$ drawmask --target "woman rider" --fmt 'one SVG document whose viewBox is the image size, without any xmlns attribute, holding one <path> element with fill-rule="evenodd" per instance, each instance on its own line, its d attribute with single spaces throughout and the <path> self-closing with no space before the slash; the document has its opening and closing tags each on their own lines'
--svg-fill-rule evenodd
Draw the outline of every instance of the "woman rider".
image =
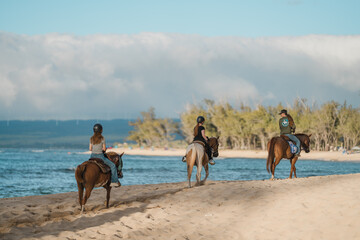
<svg viewBox="0 0 360 240">
<path fill-rule="evenodd" d="M 106 150 L 105 138 L 102 135 L 103 128 L 101 124 L 95 124 L 93 128 L 94 133 L 92 137 L 90 139 L 89 149 L 91 152 L 91 157 L 89 158 L 99 158 L 103 160 L 105 164 L 109 166 L 111 170 L 111 182 L 110 186 L 115 187 L 120 187 L 121 185 L 118 179 L 116 166 L 114 163 L 104 156 L 104 153 Z"/>
<path fill-rule="evenodd" d="M 205 147 L 205 151 L 207 154 L 209 159 L 209 163 L 214 166 L 215 162 L 212 158 L 211 148 L 208 143 L 209 139 L 208 138 L 205 134 L 205 128 L 203 125 L 205 121 L 205 118 L 202 116 L 198 116 L 197 119 L 197 124 L 194 128 L 194 137 L 193 141 L 200 141 L 204 143 Z M 186 161 L 185 157 L 181 160 L 184 162 Z"/>
</svg>

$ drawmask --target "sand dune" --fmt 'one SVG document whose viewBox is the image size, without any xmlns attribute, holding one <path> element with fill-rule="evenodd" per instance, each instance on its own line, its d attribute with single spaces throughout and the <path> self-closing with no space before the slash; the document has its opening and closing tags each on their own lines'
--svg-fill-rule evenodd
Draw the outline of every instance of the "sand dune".
<svg viewBox="0 0 360 240">
<path fill-rule="evenodd" d="M 209 182 L 203 186 L 188 189 L 186 182 L 149 185 L 126 186 L 112 190 L 110 209 L 104 208 L 105 190 L 101 189 L 95 190 L 87 204 L 86 213 L 80 216 L 76 192 L 61 194 L 16 198 L 0 199 L 0 239 L 7 239 L 360 239 L 360 187 L 360 174 L 313 177 L 289 180 L 241 181 L 229 181 Z"/>
</svg>

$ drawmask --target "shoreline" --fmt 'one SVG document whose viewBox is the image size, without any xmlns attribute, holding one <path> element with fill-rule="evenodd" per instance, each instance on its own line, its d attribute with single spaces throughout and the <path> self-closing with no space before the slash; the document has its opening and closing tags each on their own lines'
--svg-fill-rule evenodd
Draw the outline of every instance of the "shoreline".
<svg viewBox="0 0 360 240">
<path fill-rule="evenodd" d="M 111 148 L 106 151 L 113 151 L 119 154 L 123 152 L 127 155 L 155 156 L 176 156 L 180 157 L 184 156 L 186 149 L 173 149 L 153 148 L 155 149 L 147 148 L 142 149 L 138 148 Z M 303 150 L 298 160 L 311 160 L 334 161 L 349 161 L 360 162 L 360 153 L 344 154 L 340 152 L 311 151 L 310 153 L 305 153 Z M 246 158 L 267 159 L 267 151 L 257 150 L 223 150 L 219 149 L 219 158 Z M 86 152 L 83 154 L 90 154 L 90 152 Z"/>
<path fill-rule="evenodd" d="M 293 179 L 238 181 L 209 181 L 203 186 L 188 188 L 186 182 L 125 186 L 112 190 L 109 209 L 105 208 L 104 203 L 106 191 L 102 189 L 95 189 L 86 205 L 86 212 L 80 216 L 80 207 L 77 201 L 77 192 L 15 198 L 0 199 L 0 239 L 7 239 L 162 239 L 321 239 L 359 239 L 360 235 L 359 206 L 360 190 L 358 186 L 360 179 L 360 173 L 354 174 L 309 177 Z"/>
</svg>

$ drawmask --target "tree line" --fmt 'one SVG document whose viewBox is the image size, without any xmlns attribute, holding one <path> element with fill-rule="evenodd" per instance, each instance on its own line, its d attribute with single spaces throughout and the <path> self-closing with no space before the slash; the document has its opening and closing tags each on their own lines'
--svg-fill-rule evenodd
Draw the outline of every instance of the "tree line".
<svg viewBox="0 0 360 240">
<path fill-rule="evenodd" d="M 135 141 L 142 146 L 168 146 L 174 139 L 175 134 L 180 134 L 188 144 L 193 140 L 193 129 L 196 123 L 196 118 L 200 115 L 204 116 L 206 120 L 204 125 L 208 136 L 219 136 L 220 144 L 222 148 L 234 149 L 259 149 L 266 150 L 267 142 L 273 137 L 279 135 L 279 113 L 281 109 L 285 108 L 295 121 L 296 127 L 296 133 L 312 134 L 312 149 L 319 151 L 327 151 L 335 147 L 343 147 L 348 150 L 360 143 L 360 108 L 354 108 L 346 103 L 340 104 L 334 101 L 327 102 L 318 107 L 315 103 L 309 106 L 306 99 L 296 99 L 292 105 L 286 107 L 280 104 L 276 106 L 269 106 L 257 105 L 254 109 L 242 103 L 237 110 L 228 103 L 217 103 L 211 100 L 205 100 L 200 104 L 194 104 L 189 106 L 180 116 L 180 123 L 170 119 L 158 119 L 155 115 L 155 109 L 151 108 L 148 112 L 142 112 L 141 117 L 129 124 L 135 128 L 129 134 L 128 139 Z"/>
</svg>

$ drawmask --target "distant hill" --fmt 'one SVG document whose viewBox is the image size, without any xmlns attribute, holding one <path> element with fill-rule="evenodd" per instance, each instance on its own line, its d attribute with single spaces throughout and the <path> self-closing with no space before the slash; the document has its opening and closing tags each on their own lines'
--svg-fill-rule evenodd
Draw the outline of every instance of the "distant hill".
<svg viewBox="0 0 360 240">
<path fill-rule="evenodd" d="M 104 128 L 103 134 L 107 141 L 107 145 L 110 146 L 115 142 L 123 142 L 128 135 L 129 131 L 133 130 L 133 127 L 128 124 L 129 120 L 119 119 L 113 120 L 80 120 L 58 121 L 54 120 L 42 121 L 21 121 L 17 120 L 9 121 L 0 121 L 0 147 L 7 148 L 27 147 L 38 148 L 48 148 L 52 147 L 57 148 L 88 148 L 89 139 L 93 133 L 92 128 L 95 123 L 101 123 Z"/>
</svg>

